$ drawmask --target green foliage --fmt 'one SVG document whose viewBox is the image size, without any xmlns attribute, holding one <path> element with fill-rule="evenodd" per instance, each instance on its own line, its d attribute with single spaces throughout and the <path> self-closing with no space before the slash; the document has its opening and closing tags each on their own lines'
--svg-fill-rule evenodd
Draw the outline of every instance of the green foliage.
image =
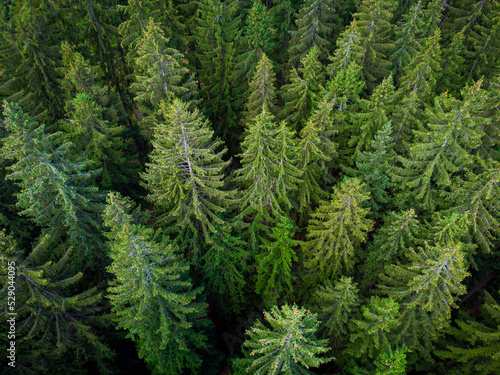
<svg viewBox="0 0 500 375">
<path fill-rule="evenodd" d="M 373 358 L 376 354 L 390 349 L 392 340 L 390 335 L 392 331 L 398 327 L 401 323 L 398 318 L 399 310 L 399 304 L 390 298 L 380 298 L 375 296 L 370 298 L 367 305 L 362 307 L 362 316 L 358 319 L 353 321 L 352 326 L 353 332 L 350 337 L 351 343 L 347 349 L 347 353 L 356 357 L 363 357 L 367 356 Z"/>
<path fill-rule="evenodd" d="M 39 125 L 22 112 L 18 105 L 4 103 L 5 126 L 9 135 L 4 141 L 1 153 L 4 158 L 14 162 L 8 167 L 9 173 L 6 178 L 16 181 L 20 191 L 16 193 L 17 207 L 22 210 L 19 214 L 29 216 L 33 222 L 55 238 L 66 238 L 68 247 L 74 247 L 74 258 L 71 263 L 78 268 L 87 267 L 93 268 L 104 258 L 102 239 L 100 235 L 100 224 L 99 213 L 102 207 L 102 195 L 93 184 L 99 171 L 89 169 L 89 160 L 81 159 L 73 161 L 70 157 L 70 144 L 62 140 L 59 133 L 45 135 L 43 125 Z"/>
<path fill-rule="evenodd" d="M 307 122 L 305 126 L 301 131 L 298 146 L 298 156 L 297 154 L 298 163 L 297 167 L 302 173 L 302 178 L 297 190 L 299 206 L 299 211 L 303 217 L 307 217 L 312 211 L 313 205 L 317 203 L 323 198 L 327 196 L 319 184 L 321 175 L 324 171 L 324 163 L 332 159 L 335 154 L 335 146 L 329 139 L 329 133 L 326 128 L 330 120 L 325 120 L 324 115 L 329 116 L 326 112 L 329 104 L 324 100 L 320 105 L 317 111 Z"/>
<path fill-rule="evenodd" d="M 423 247 L 416 249 L 408 248 L 406 252 L 408 260 L 406 264 L 392 264 L 386 267 L 385 275 L 381 275 L 380 290 L 388 295 L 403 306 L 401 310 L 401 328 L 395 334 L 395 340 L 412 351 L 411 364 L 419 358 L 425 361 L 429 361 L 431 352 L 439 331 L 448 326 L 451 318 L 451 310 L 455 305 L 455 297 L 466 292 L 465 286 L 461 283 L 468 274 L 461 244 L 441 245 L 432 246 L 425 242 Z"/>
<path fill-rule="evenodd" d="M 318 357 L 328 351 L 327 340 L 318 340 L 315 335 L 319 325 L 316 315 L 305 309 L 285 304 L 279 309 L 275 306 L 268 312 L 264 312 L 266 325 L 259 321 L 247 332 L 249 337 L 244 344 L 246 349 L 245 358 L 235 361 L 239 366 L 245 369 L 245 373 L 249 373 L 257 375 L 267 375 L 283 373 L 290 374 L 310 374 L 309 368 L 316 367 L 333 359 L 334 358 Z"/>
<path fill-rule="evenodd" d="M 238 216 L 242 219 L 246 216 L 252 216 L 253 220 L 250 226 L 250 243 L 253 250 L 257 250 L 258 242 L 258 236 L 267 230 L 268 223 L 274 219 L 284 218 L 285 211 L 293 207 L 293 203 L 290 198 L 290 194 L 296 188 L 301 173 L 297 168 L 295 140 L 293 138 L 293 132 L 289 130 L 283 121 L 278 125 L 273 123 L 271 114 L 268 112 L 267 105 L 264 104 L 262 112 L 257 117 L 254 123 L 250 125 L 242 146 L 243 152 L 241 156 L 242 169 L 238 170 L 236 180 L 241 184 L 243 189 L 240 199 L 241 211 Z"/>
<path fill-rule="evenodd" d="M 293 67 L 290 81 L 291 80 L 290 84 L 283 86 L 282 90 L 285 102 L 284 113 L 286 120 L 292 127 L 298 130 L 302 127 L 304 120 L 309 117 L 319 94 L 323 89 L 321 84 L 324 80 L 323 65 L 318 61 L 320 51 L 317 47 L 313 47 L 301 60 L 301 63 L 298 71 Z"/>
<path fill-rule="evenodd" d="M 495 373 L 500 370 L 500 362 L 498 355 L 500 348 L 500 305 L 486 291 L 484 304 L 485 316 L 490 319 L 484 321 L 484 323 L 470 319 L 464 320 L 460 319 L 455 321 L 457 327 L 449 327 L 447 333 L 454 338 L 454 342 L 446 345 L 446 350 L 441 350 L 434 352 L 438 357 L 449 360 L 456 365 L 452 367 L 449 373 L 453 374 L 472 373 L 480 375 L 486 375 Z"/>
<path fill-rule="evenodd" d="M 293 248 L 300 242 L 293 240 L 294 232 L 291 220 L 285 217 L 281 222 L 278 222 L 269 235 L 270 240 L 263 238 L 260 247 L 262 252 L 256 256 L 257 267 L 257 273 L 256 292 L 262 295 L 265 302 L 266 306 L 274 306 L 279 299 L 286 299 L 290 298 L 293 291 L 292 283 L 293 279 L 292 272 L 292 262 L 299 260 Z"/>
<path fill-rule="evenodd" d="M 139 356 L 145 359 L 151 367 L 154 374 L 180 374 L 184 369 L 196 370 L 202 365 L 199 351 L 207 348 L 206 336 L 202 329 L 208 322 L 203 318 L 206 314 L 206 304 L 196 300 L 203 288 L 193 289 L 187 273 L 189 267 L 176 253 L 176 248 L 163 233 L 141 225 L 134 224 L 132 216 L 128 213 L 133 203 L 111 192 L 108 197 L 106 209 L 103 214 L 105 225 L 111 229 L 108 234 L 111 258 L 114 260 L 107 270 L 117 278 L 110 281 L 108 297 L 113 307 L 114 317 L 118 328 L 127 329 L 129 335 L 137 344 Z"/>
<path fill-rule="evenodd" d="M 139 104 L 142 111 L 146 117 L 142 122 L 143 131 L 149 139 L 152 135 L 155 115 L 158 111 L 161 102 L 170 103 L 176 97 L 185 100 L 198 97 L 196 83 L 188 75 L 188 70 L 183 55 L 176 50 L 168 46 L 168 42 L 159 24 L 150 19 L 138 41 L 134 70 L 135 82 L 131 85 L 131 89 L 136 95 L 135 99 Z"/>
<path fill-rule="evenodd" d="M 460 101 L 446 94 L 441 95 L 435 99 L 434 108 L 426 111 L 429 122 L 425 129 L 414 131 L 415 139 L 409 150 L 409 158 L 398 157 L 401 167 L 393 167 L 393 181 L 406 184 L 404 196 L 421 200 L 423 208 L 433 210 L 440 202 L 436 194 L 452 184 L 452 177 L 458 173 L 468 170 L 472 166 L 473 160 L 471 153 L 479 147 L 484 134 L 483 129 L 485 119 L 477 114 L 477 110 L 484 98 L 473 95 L 480 90 L 480 81 L 473 86 L 463 90 L 464 100 Z"/>
<path fill-rule="evenodd" d="M 395 6 L 395 0 L 364 0 L 359 6 L 359 11 L 354 14 L 355 24 L 351 24 L 351 27 L 355 27 L 363 45 L 363 53 L 359 58 L 355 60 L 363 69 L 363 73 L 368 90 L 372 90 L 382 79 L 388 75 L 390 64 L 387 55 L 393 51 L 394 46 L 391 42 L 392 26 L 390 23 Z"/>
<path fill-rule="evenodd" d="M 2 262 L 2 268 L 0 272 L 0 280 L 2 287 L 0 291 L 0 300 L 4 308 L 0 316 L 0 320 L 5 327 L 8 319 L 15 319 L 15 336 L 17 360 L 16 366 L 30 368 L 35 371 L 47 371 L 52 358 L 68 356 L 78 352 L 82 359 L 97 362 L 102 373 L 106 373 L 106 362 L 112 357 L 112 353 L 97 334 L 95 324 L 100 320 L 96 316 L 101 310 L 101 294 L 97 292 L 95 287 L 84 289 L 81 281 L 82 273 L 73 274 L 69 272 L 68 263 L 71 257 L 71 247 L 60 257 L 54 257 L 52 252 L 53 240 L 49 235 L 42 236 L 27 257 L 22 256 L 23 251 L 17 248 L 15 243 L 1 231 L 0 236 L 0 255 Z"/>
<path fill-rule="evenodd" d="M 384 219 L 384 224 L 377 232 L 372 243 L 368 247 L 368 253 L 363 270 L 363 274 L 366 275 L 364 279 L 365 283 L 373 282 L 384 269 L 385 266 L 396 263 L 394 259 L 402 259 L 405 255 L 406 249 L 413 246 L 418 243 L 418 239 L 420 228 L 416 213 L 412 208 L 408 210 L 400 212 L 390 212 Z"/>
<path fill-rule="evenodd" d="M 291 38 L 289 51 L 290 55 L 290 62 L 295 65 L 315 46 L 318 51 L 318 58 L 325 60 L 330 51 L 330 39 L 335 26 L 338 22 L 338 17 L 335 10 L 335 2 L 328 0 L 305 0 L 296 16 L 296 22 L 297 29 L 291 32 L 292 38 Z"/>
<path fill-rule="evenodd" d="M 227 2 L 219 0 L 205 0 L 199 3 L 196 19 L 196 33 L 194 37 L 196 52 L 196 58 L 199 63 L 198 75 L 202 88 L 200 94 L 203 100 L 203 110 L 215 126 L 216 134 L 225 136 L 237 125 L 238 113 L 240 109 L 234 102 L 233 92 L 235 88 L 230 79 L 231 73 L 234 68 L 234 61 L 236 53 L 235 41 L 239 39 L 240 30 L 237 28 L 240 21 L 237 15 L 237 1 L 233 0 Z"/>
<path fill-rule="evenodd" d="M 257 65 L 255 73 L 249 85 L 249 90 L 250 92 L 246 106 L 245 118 L 244 119 L 246 127 L 262 112 L 264 105 L 266 105 L 268 111 L 273 115 L 277 115 L 278 111 L 276 107 L 276 95 L 275 91 L 276 77 L 273 71 L 273 65 L 267 56 L 263 53 Z"/>
<path fill-rule="evenodd" d="M 402 74 L 402 73 L 420 47 L 419 37 L 424 25 L 423 17 L 424 18 L 421 1 L 411 7 L 409 13 L 405 14 L 402 19 L 401 24 L 396 27 L 394 32 L 395 36 L 395 50 L 391 57 L 394 74 L 397 80 Z"/>
<path fill-rule="evenodd" d="M 497 241 L 500 230 L 499 194 L 500 182 L 500 164 L 497 162 L 492 162 L 490 166 L 486 165 L 480 174 L 468 173 L 465 180 L 460 183 L 453 186 L 453 190 L 449 197 L 450 203 L 454 206 L 453 211 L 458 212 L 467 212 L 469 220 L 472 226 L 475 237 L 480 246 L 487 252 L 491 250 Z"/>
<path fill-rule="evenodd" d="M 330 201 L 323 201 L 318 208 L 311 216 L 309 223 L 307 237 L 308 241 L 303 243 L 302 249 L 308 260 L 306 265 L 321 277 L 325 278 L 338 274 L 344 270 L 348 272 L 352 270 L 356 260 L 356 254 L 359 250 L 359 245 L 367 239 L 367 233 L 373 228 L 373 221 L 366 218 L 370 209 L 363 208 L 362 203 L 370 198 L 370 194 L 364 191 L 364 184 L 358 179 L 346 179 L 339 186 L 335 188 Z"/>
<path fill-rule="evenodd" d="M 356 284 L 350 277 L 342 276 L 337 282 L 333 283 L 328 281 L 323 285 L 319 286 L 313 296 L 313 306 L 318 315 L 324 335 L 329 337 L 334 347 L 339 348 L 344 344 L 349 334 L 348 325 L 359 305 L 359 291 Z"/>
<path fill-rule="evenodd" d="M 248 252 L 244 248 L 245 244 L 239 237 L 232 233 L 227 228 L 221 227 L 216 225 L 217 232 L 212 234 L 210 246 L 200 260 L 202 263 L 202 269 L 207 285 L 207 290 L 210 300 L 215 301 L 215 304 L 224 311 L 240 312 L 242 306 L 245 301 L 245 293 L 247 265 L 249 256 Z"/>
<path fill-rule="evenodd" d="M 249 12 L 244 30 L 244 35 L 242 43 L 244 47 L 245 52 L 238 56 L 238 68 L 242 70 L 242 74 L 245 81 L 249 81 L 251 77 L 257 77 L 255 70 L 261 65 L 263 57 L 272 54 L 275 48 L 275 35 L 276 31 L 273 26 L 273 20 L 271 11 L 267 9 L 261 0 L 253 0 L 252 7 Z"/>
<path fill-rule="evenodd" d="M 217 232 L 215 225 L 225 226 L 225 221 L 219 217 L 228 205 L 235 202 L 232 192 L 223 190 L 223 169 L 229 164 L 221 159 L 224 151 L 220 149 L 221 142 L 212 138 L 213 132 L 209 129 L 209 124 L 197 110 L 192 112 L 188 110 L 188 105 L 175 98 L 171 104 L 161 103 L 159 113 L 163 119 L 155 124 L 153 146 L 146 172 L 143 175 L 144 185 L 149 192 L 148 199 L 157 206 L 161 213 L 160 220 L 169 228 L 169 232 L 176 234 L 182 231 L 186 231 L 210 244 L 212 234 Z M 184 243 L 192 253 L 195 258 L 197 253 L 190 244 Z"/>
<path fill-rule="evenodd" d="M 392 105 L 396 95 L 394 86 L 392 76 L 388 76 L 374 91 L 369 100 L 361 98 L 358 102 L 358 109 L 357 113 L 353 115 L 354 135 L 349 142 L 350 146 L 356 146 L 357 153 L 366 149 L 370 150 L 374 148 L 371 144 L 373 138 L 378 131 L 385 133 L 385 137 L 390 136 L 390 132 L 383 128 L 389 121 L 390 115 L 392 111 Z"/>
<path fill-rule="evenodd" d="M 395 350 L 390 349 L 382 352 L 377 358 L 375 362 L 377 369 L 375 375 L 402 375 L 406 374 L 406 358 L 405 349 L 399 348 Z"/>
</svg>

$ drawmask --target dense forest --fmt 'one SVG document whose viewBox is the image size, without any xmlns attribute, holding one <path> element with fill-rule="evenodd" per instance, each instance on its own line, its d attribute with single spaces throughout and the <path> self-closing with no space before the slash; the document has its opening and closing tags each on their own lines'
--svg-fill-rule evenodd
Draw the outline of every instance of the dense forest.
<svg viewBox="0 0 500 375">
<path fill-rule="evenodd" d="M 255 375 L 292 374 L 401 375 L 405 374 L 500 375 L 500 2 L 493 0 L 79 0 L 4 0 L 0 6 L 0 258 L 0 338 L 2 374 L 152 374 Z"/>
</svg>

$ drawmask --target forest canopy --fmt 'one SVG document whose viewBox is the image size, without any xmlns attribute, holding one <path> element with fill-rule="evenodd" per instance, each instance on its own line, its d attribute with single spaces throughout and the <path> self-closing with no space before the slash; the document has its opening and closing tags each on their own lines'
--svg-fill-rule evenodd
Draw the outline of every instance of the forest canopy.
<svg viewBox="0 0 500 375">
<path fill-rule="evenodd" d="M 493 0 L 172 0 L 4 0 L 0 5 L 0 302 L 0 341 L 2 374 L 269 375 L 288 374 L 397 375 L 411 374 L 500 375 L 500 2 Z"/>
</svg>

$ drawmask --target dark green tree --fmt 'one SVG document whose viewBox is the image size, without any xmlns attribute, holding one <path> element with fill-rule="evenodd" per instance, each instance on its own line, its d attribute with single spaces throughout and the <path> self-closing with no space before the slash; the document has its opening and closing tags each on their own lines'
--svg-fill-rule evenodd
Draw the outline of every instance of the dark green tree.
<svg viewBox="0 0 500 375">
<path fill-rule="evenodd" d="M 136 342 L 139 356 L 145 359 L 150 366 L 154 374 L 178 374 L 187 369 L 196 371 L 201 365 L 200 351 L 207 349 L 207 339 L 203 328 L 209 321 L 203 318 L 206 314 L 206 304 L 198 301 L 202 288 L 193 289 L 188 274 L 189 266 L 176 253 L 176 248 L 162 232 L 135 223 L 129 212 L 132 207 L 131 201 L 111 192 L 108 197 L 106 209 L 103 214 L 105 225 L 111 229 L 107 235 L 109 239 L 110 255 L 113 261 L 107 270 L 116 277 L 110 282 L 108 298 L 111 302 L 117 327 L 128 330 L 128 336 Z"/>
<path fill-rule="evenodd" d="M 318 315 L 318 317 L 321 322 L 321 330 L 325 337 L 328 337 L 334 348 L 341 348 L 345 343 L 349 336 L 348 324 L 352 319 L 359 305 L 359 291 L 356 284 L 351 277 L 342 276 L 335 284 L 328 280 L 324 285 L 320 285 L 312 297 L 313 309 Z"/>
<path fill-rule="evenodd" d="M 367 240 L 367 233 L 373 228 L 373 221 L 365 217 L 369 214 L 369 209 L 363 208 L 362 203 L 370 198 L 370 194 L 364 191 L 364 186 L 359 179 L 346 179 L 339 186 L 335 188 L 330 201 L 324 201 L 311 216 L 307 232 L 307 242 L 303 243 L 302 248 L 307 260 L 306 264 L 318 277 L 325 278 L 338 274 L 344 270 L 350 272 L 356 262 L 356 252 L 359 252 L 359 245 Z"/>
<path fill-rule="evenodd" d="M 291 39 L 289 48 L 290 58 L 290 63 L 295 66 L 308 54 L 313 47 L 317 47 L 317 55 L 319 59 L 324 60 L 327 58 L 330 52 L 330 41 L 335 25 L 339 23 L 335 8 L 335 2 L 330 0 L 305 0 L 296 16 L 296 22 L 297 29 L 291 32 Z"/>
<path fill-rule="evenodd" d="M 101 211 L 103 198 L 97 187 L 93 186 L 99 171 L 89 169 L 89 160 L 71 160 L 71 145 L 61 139 L 60 134 L 45 134 L 43 125 L 39 125 L 31 119 L 16 105 L 6 103 L 4 107 L 5 125 L 9 135 L 4 141 L 0 152 L 4 158 L 13 162 L 8 168 L 9 172 L 7 178 L 16 181 L 20 191 L 16 194 L 18 208 L 22 210 L 19 214 L 27 216 L 53 238 L 62 238 L 67 247 L 73 247 L 72 265 L 80 270 L 84 267 L 94 268 L 104 260 L 103 244 L 100 234 L 100 223 L 99 212 Z"/>
<path fill-rule="evenodd" d="M 261 253 L 256 256 L 257 268 L 257 273 L 256 292 L 262 295 L 266 306 L 272 306 L 276 304 L 278 300 L 287 299 L 292 295 L 293 291 L 292 282 L 294 278 L 292 274 L 292 262 L 298 260 L 294 248 L 299 242 L 293 239 L 295 233 L 293 228 L 293 224 L 290 219 L 285 217 L 282 221 L 277 223 L 270 232 L 269 236 L 269 240 L 263 238 L 260 247 Z"/>
<path fill-rule="evenodd" d="M 304 122 L 310 115 L 315 103 L 318 99 L 318 94 L 323 90 L 322 83 L 324 80 L 324 68 L 318 59 L 319 55 L 319 48 L 313 47 L 301 60 L 300 69 L 292 68 L 290 83 L 282 87 L 283 97 L 285 103 L 283 116 L 290 125 L 295 129 L 300 130 Z"/>
<path fill-rule="evenodd" d="M 54 257 L 53 250 L 54 242 L 50 235 L 42 235 L 36 243 L 28 256 L 24 256 L 23 252 L 10 237 L 6 237 L 4 229 L 0 233 L 0 257 L 4 266 L 0 272 L 0 300 L 5 308 L 1 311 L 0 320 L 6 327 L 8 319 L 15 319 L 16 368 L 46 373 L 53 370 L 54 358 L 70 358 L 79 357 L 84 361 L 95 361 L 104 374 L 108 369 L 107 364 L 113 353 L 101 340 L 97 333 L 100 318 L 95 315 L 102 311 L 102 297 L 95 287 L 85 288 L 81 281 L 84 274 L 69 271 L 68 263 L 71 258 L 72 249 L 68 247 L 63 255 Z"/>
</svg>

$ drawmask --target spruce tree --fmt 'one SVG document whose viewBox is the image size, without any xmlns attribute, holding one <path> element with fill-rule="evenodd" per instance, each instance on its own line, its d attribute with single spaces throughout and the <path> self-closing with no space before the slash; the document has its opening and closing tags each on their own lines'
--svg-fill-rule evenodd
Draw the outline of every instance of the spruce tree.
<svg viewBox="0 0 500 375">
<path fill-rule="evenodd" d="M 396 259 L 400 260 L 403 258 L 407 248 L 414 246 L 419 242 L 419 237 L 421 230 L 415 211 L 412 209 L 400 212 L 390 212 L 384 219 L 384 223 L 381 228 L 377 231 L 372 242 L 368 245 L 367 257 L 364 265 L 363 272 L 365 276 L 364 283 L 371 283 L 378 278 L 379 274 L 384 271 L 384 267 L 396 263 Z"/>
<path fill-rule="evenodd" d="M 129 337 L 135 341 L 138 348 L 138 353 L 151 367 L 154 374 L 178 374 L 186 370 L 196 371 L 201 365 L 200 351 L 207 348 L 207 341 L 203 328 L 208 322 L 205 318 L 207 304 L 197 301 L 203 288 L 194 289 L 187 274 L 189 267 L 176 253 L 176 248 L 163 233 L 144 226 L 135 224 L 129 212 L 132 207 L 131 201 L 111 192 L 108 197 L 106 209 L 103 214 L 105 225 L 111 229 L 108 235 L 112 263 L 107 270 L 116 277 L 109 284 L 109 299 L 113 307 L 114 317 L 118 328 L 127 329 Z"/>
<path fill-rule="evenodd" d="M 356 161 L 357 171 L 354 171 L 354 176 L 359 177 L 366 183 L 367 190 L 370 192 L 372 199 L 367 202 L 375 214 L 382 210 L 383 205 L 389 203 L 389 196 L 388 191 L 392 186 L 388 172 L 393 164 L 393 160 L 394 156 L 390 146 L 393 140 L 391 136 L 392 128 L 390 122 L 384 125 L 376 134 L 371 143 L 373 150 L 372 152 L 364 151 L 362 152 L 356 151 Z"/>
<path fill-rule="evenodd" d="M 491 251 L 497 242 L 500 231 L 500 213 L 498 209 L 499 205 L 500 189 L 500 163 L 491 161 L 490 165 L 484 164 L 480 174 L 467 173 L 465 180 L 453 185 L 452 192 L 449 196 L 448 199 L 453 208 L 453 212 L 466 213 L 470 221 L 475 238 L 479 245 L 487 252 Z"/>
<path fill-rule="evenodd" d="M 362 42 L 363 54 L 357 62 L 363 69 L 366 84 L 366 88 L 370 91 L 389 73 L 390 63 L 388 56 L 393 51 L 394 46 L 391 42 L 392 25 L 390 23 L 395 6 L 394 0 L 364 0 L 359 6 L 359 11 L 353 15 L 356 22 L 355 27 L 358 28 L 359 36 Z"/>
<path fill-rule="evenodd" d="M 22 112 L 18 105 L 4 103 L 4 125 L 9 133 L 0 152 L 4 158 L 13 162 L 9 167 L 8 179 L 14 180 L 19 187 L 19 191 L 16 195 L 18 207 L 22 210 L 19 214 L 28 216 L 33 222 L 54 238 L 65 239 L 66 246 L 73 247 L 72 265 L 80 270 L 84 267 L 95 268 L 104 258 L 102 239 L 100 235 L 100 222 L 99 213 L 102 207 L 103 198 L 97 187 L 92 186 L 99 172 L 89 167 L 90 162 L 83 159 L 72 160 L 71 155 L 71 145 L 61 139 L 61 133 L 45 134 L 43 125 L 39 125 Z"/>
<path fill-rule="evenodd" d="M 265 55 L 269 56 L 274 52 L 275 46 L 275 30 L 273 26 L 273 20 L 271 11 L 267 9 L 261 0 L 253 0 L 252 7 L 249 12 L 244 30 L 244 35 L 241 42 L 245 52 L 237 57 L 237 66 L 244 81 L 248 82 L 251 78 L 256 76 L 256 69 Z"/>
<path fill-rule="evenodd" d="M 233 0 L 227 2 L 219 0 L 205 0 L 199 3 L 196 18 L 196 31 L 194 38 L 199 79 L 202 88 L 200 94 L 203 101 L 202 109 L 214 126 L 216 135 L 228 136 L 231 130 L 238 125 L 238 113 L 241 109 L 234 97 L 236 81 L 232 75 L 236 51 L 235 41 L 239 39 L 240 30 L 237 28 L 240 21 L 237 11 L 237 1 Z"/>
<path fill-rule="evenodd" d="M 289 218 L 285 217 L 281 222 L 277 222 L 269 235 L 269 240 L 263 238 L 260 247 L 261 253 L 256 256 L 257 268 L 257 273 L 256 292 L 262 295 L 266 306 L 270 307 L 276 304 L 278 300 L 287 299 L 292 296 L 293 290 L 292 283 L 293 279 L 292 270 L 292 262 L 299 260 L 293 248 L 299 243 L 293 239 L 294 235 L 294 231 L 292 222 Z"/>
<path fill-rule="evenodd" d="M 209 122 L 196 110 L 190 111 L 187 104 L 175 98 L 171 104 L 161 103 L 159 113 L 162 117 L 161 122 L 156 122 L 154 130 L 153 148 L 146 171 L 143 175 L 144 185 L 149 192 L 147 199 L 156 206 L 161 214 L 159 221 L 168 228 L 169 233 L 181 235 L 178 239 L 189 249 L 191 256 L 197 257 L 196 241 L 202 239 L 209 244 L 212 242 L 211 236 L 218 231 L 215 225 L 226 226 L 225 220 L 220 217 L 228 206 L 235 202 L 232 193 L 222 189 L 223 170 L 229 164 L 221 159 L 226 150 L 220 149 L 221 141 L 212 139 L 213 132 L 209 129 Z"/>
<path fill-rule="evenodd" d="M 395 50 L 391 57 L 391 61 L 393 66 L 393 70 L 396 81 L 398 81 L 405 68 L 410 62 L 412 58 L 419 49 L 420 45 L 419 41 L 419 37 L 424 25 L 424 13 L 423 13 L 421 1 L 411 7 L 409 13 L 404 15 L 402 19 L 401 24 L 396 27 L 394 32 L 395 36 Z"/>
<path fill-rule="evenodd" d="M 392 339 L 391 334 L 401 323 L 398 318 L 399 311 L 399 304 L 390 298 L 381 298 L 373 295 L 365 306 L 362 307 L 362 313 L 359 319 L 352 321 L 352 333 L 350 337 L 351 342 L 347 350 L 347 354 L 360 358 L 368 357 L 373 358 L 379 353 L 391 349 Z"/>
<path fill-rule="evenodd" d="M 468 275 L 461 243 L 456 243 L 449 245 L 431 245 L 426 242 L 416 250 L 409 248 L 406 252 L 408 260 L 406 264 L 392 264 L 386 267 L 385 275 L 381 275 L 380 291 L 388 295 L 401 305 L 401 317 L 402 325 L 393 338 L 413 352 L 409 356 L 409 362 L 413 364 L 418 360 L 429 361 L 434 342 L 437 338 L 440 331 L 448 326 L 451 318 L 451 310 L 455 305 L 455 297 L 465 293 L 465 287 L 462 283 L 463 279 Z"/>
<path fill-rule="evenodd" d="M 188 76 L 188 72 L 183 55 L 176 50 L 168 46 L 168 42 L 159 24 L 150 19 L 138 41 L 134 72 L 135 82 L 131 85 L 131 89 L 136 95 L 134 99 L 138 102 L 145 118 L 141 123 L 143 130 L 149 139 L 152 135 L 155 115 L 161 102 L 169 103 L 176 97 L 185 100 L 197 97 L 196 83 Z"/>
<path fill-rule="evenodd" d="M 330 41 L 335 25 L 339 23 L 335 8 L 335 3 L 330 0 L 305 0 L 296 16 L 296 22 L 297 29 L 291 32 L 291 38 L 289 50 L 290 56 L 290 63 L 294 66 L 308 54 L 314 46 L 318 49 L 318 58 L 322 60 L 326 59 L 330 52 Z"/>
<path fill-rule="evenodd" d="M 0 78 L 0 100 L 19 103 L 30 116 L 48 123 L 61 118 L 63 105 L 59 91 L 58 83 L 59 75 L 56 68 L 60 57 L 58 47 L 64 35 L 57 31 L 63 29 L 60 19 L 60 4 L 54 4 L 50 6 L 40 1 L 23 2 L 14 2 L 10 1 L 2 6 L 2 29 L 0 33 L 0 63 L 2 71 Z"/>
<path fill-rule="evenodd" d="M 200 259 L 202 272 L 207 285 L 206 289 L 208 296 L 209 302 L 212 306 L 212 303 L 225 313 L 232 312 L 236 313 L 240 312 L 244 304 L 247 290 L 246 285 L 246 276 L 248 271 L 249 253 L 245 249 L 246 243 L 237 234 L 233 233 L 228 225 L 224 226 L 215 225 L 217 232 L 211 235 L 211 243 L 206 252 Z"/>
<path fill-rule="evenodd" d="M 351 321 L 359 305 L 359 291 L 356 284 L 351 277 L 342 276 L 335 284 L 328 280 L 324 285 L 320 285 L 314 294 L 312 300 L 313 306 L 313 310 L 317 312 L 319 320 L 321 321 L 321 330 L 324 336 L 328 337 L 334 348 L 338 348 L 342 347 L 349 335 L 348 323 Z"/>
<path fill-rule="evenodd" d="M 277 117 L 278 112 L 276 105 L 276 92 L 275 94 L 276 77 L 273 71 L 273 65 L 271 60 L 264 54 L 262 54 L 256 68 L 256 71 L 252 79 L 249 84 L 249 91 L 250 93 L 246 105 L 246 109 L 245 116 L 243 120 L 247 127 L 262 111 L 265 103 L 269 112 Z"/>
<path fill-rule="evenodd" d="M 307 231 L 307 242 L 303 243 L 302 248 L 307 260 L 306 266 L 310 268 L 321 278 L 325 278 L 339 274 L 344 269 L 349 273 L 356 261 L 356 254 L 359 250 L 359 245 L 367 239 L 367 233 L 373 228 L 373 221 L 366 218 L 370 210 L 362 207 L 363 202 L 370 198 L 370 194 L 364 191 L 364 186 L 359 179 L 346 179 L 339 186 L 335 187 L 330 201 L 323 201 L 311 217 Z"/>
<path fill-rule="evenodd" d="M 83 289 L 82 273 L 72 273 L 68 264 L 71 258 L 72 249 L 68 247 L 62 256 L 53 256 L 54 239 L 49 235 L 42 235 L 27 256 L 23 256 L 24 249 L 20 249 L 10 237 L 6 237 L 3 229 L 0 233 L 0 256 L 4 262 L 4 266 L 0 272 L 0 300 L 4 308 L 0 315 L 0 321 L 7 326 L 7 319 L 15 319 L 16 368 L 27 368 L 42 373 L 53 370 L 51 364 L 56 356 L 70 358 L 78 355 L 85 361 L 95 361 L 104 374 L 108 369 L 107 364 L 113 353 L 101 340 L 97 333 L 99 319 L 96 315 L 102 310 L 102 297 L 95 287 Z"/>
<path fill-rule="evenodd" d="M 293 137 L 293 132 L 289 130 L 284 122 L 279 125 L 275 124 L 265 104 L 262 111 L 257 117 L 254 123 L 250 125 L 245 139 L 242 144 L 243 153 L 241 155 L 242 168 L 236 172 L 236 181 L 242 185 L 242 191 L 240 199 L 241 211 L 237 218 L 252 217 L 249 231 L 251 248 L 256 252 L 259 242 L 259 236 L 266 232 L 270 222 L 274 219 L 284 219 L 286 211 L 294 206 L 291 195 L 296 188 L 301 173 L 296 166 L 296 148 Z"/>
<path fill-rule="evenodd" d="M 472 373 L 480 375 L 486 375 L 496 373 L 500 370 L 500 360 L 497 355 L 500 351 L 500 305 L 492 297 L 489 293 L 485 292 L 485 302 L 482 307 L 485 310 L 487 319 L 482 322 L 471 319 L 460 319 L 455 321 L 457 327 L 448 327 L 447 332 L 454 340 L 445 346 L 447 348 L 434 352 L 438 357 L 447 360 L 457 365 L 451 367 L 449 373 L 453 374 Z"/>
<path fill-rule="evenodd" d="M 305 126 L 301 131 L 300 138 L 297 148 L 298 169 L 302 172 L 302 177 L 297 189 L 299 208 L 299 212 L 303 218 L 308 216 L 312 211 L 314 204 L 319 202 L 321 198 L 325 198 L 327 194 L 319 184 L 321 175 L 324 171 L 324 163 L 331 160 L 335 154 L 335 147 L 334 143 L 330 141 L 329 132 L 325 129 L 328 124 L 322 123 L 323 116 L 328 114 L 323 112 L 327 106 L 327 102 L 322 102 L 317 111 L 307 122 Z"/>
<path fill-rule="evenodd" d="M 356 146 L 357 151 L 369 150 L 373 149 L 371 142 L 376 133 L 381 130 L 389 121 L 393 105 L 396 95 L 392 76 L 389 76 L 375 89 L 369 99 L 360 99 L 358 102 L 358 111 L 353 115 L 354 135 L 349 142 L 350 146 Z"/>
<path fill-rule="evenodd" d="M 316 367 L 333 359 L 319 356 L 329 351 L 326 340 L 318 340 L 315 335 L 319 325 L 316 315 L 305 309 L 285 304 L 280 308 L 275 306 L 269 311 L 264 311 L 265 324 L 259 321 L 247 332 L 249 338 L 244 342 L 245 352 L 245 358 L 239 359 L 235 362 L 239 367 L 244 369 L 244 374 L 267 375 L 283 373 L 290 374 L 310 374 L 309 368 Z"/>
<path fill-rule="evenodd" d="M 324 80 L 323 65 L 318 61 L 319 53 L 319 48 L 313 47 L 301 60 L 300 66 L 298 70 L 294 68 L 292 70 L 290 84 L 283 86 L 282 90 L 285 103 L 284 110 L 284 116 L 289 124 L 295 129 L 299 130 L 303 127 L 303 122 L 309 117 L 319 94 L 323 89 L 321 84 Z"/>
<path fill-rule="evenodd" d="M 407 187 L 401 195 L 410 199 L 419 199 L 422 203 L 422 207 L 426 209 L 434 209 L 440 202 L 436 193 L 452 185 L 452 178 L 456 173 L 465 171 L 471 167 L 473 162 L 472 154 L 480 145 L 484 132 L 483 128 L 486 120 L 476 113 L 476 107 L 482 105 L 466 93 L 470 90 L 466 88 L 463 92 L 465 96 L 463 102 L 445 94 L 435 98 L 434 108 L 426 111 L 429 122 L 426 128 L 414 131 L 415 139 L 409 150 L 409 159 L 398 155 L 398 160 L 402 166 L 394 167 L 392 176 L 394 181 L 398 183 L 404 183 Z M 480 82 L 472 87 L 472 91 L 480 90 Z"/>
</svg>

